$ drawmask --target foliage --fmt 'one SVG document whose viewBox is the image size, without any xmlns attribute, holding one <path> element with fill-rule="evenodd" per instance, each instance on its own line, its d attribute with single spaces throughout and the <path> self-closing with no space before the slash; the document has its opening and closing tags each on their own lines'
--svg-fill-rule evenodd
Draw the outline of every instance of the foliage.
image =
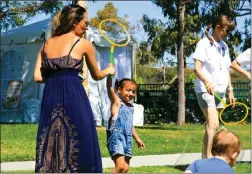
<svg viewBox="0 0 252 174">
<path fill-rule="evenodd" d="M 42 1 L 25 1 L 11 0 L 13 1 L 7 0 L 2 0 L 0 4 L 0 13 L 1 27 L 1 31 L 6 30 L 6 31 L 10 29 L 18 27 L 23 25 L 29 20 L 33 17 L 38 14 L 42 14 L 43 13 L 47 15 L 48 14 L 54 14 L 63 6 L 63 2 L 55 0 L 55 1 L 48 0 Z"/>
<path fill-rule="evenodd" d="M 149 65 L 138 65 L 137 68 L 137 79 L 139 78 L 143 79 L 143 82 L 145 82 L 140 84 L 158 84 L 163 83 L 163 79 L 164 75 L 163 67 L 158 68 L 154 68 Z M 165 67 L 165 83 L 167 83 L 171 81 L 176 75 L 176 68 L 172 67 Z"/>
<path fill-rule="evenodd" d="M 141 78 L 137 78 L 136 77 L 132 78 L 135 79 L 136 83 L 139 84 L 144 84 L 145 83 L 143 78 L 139 77 Z"/>
<path fill-rule="evenodd" d="M 194 82 L 196 78 L 196 76 L 192 69 L 186 68 L 185 71 L 185 82 L 188 83 L 194 83 Z"/>
<path fill-rule="evenodd" d="M 137 102 L 143 105 L 145 109 L 145 124 L 165 124 L 173 122 L 176 122 L 177 118 L 176 114 L 178 111 L 178 101 L 177 97 L 178 93 L 177 83 L 173 83 L 168 89 L 139 89 L 138 91 Z M 185 100 L 186 105 L 185 116 L 187 123 L 192 123 L 201 124 L 206 120 L 202 117 L 202 113 L 197 101 L 194 90 L 194 83 L 186 83 L 185 86 L 186 102 Z M 244 115 L 238 114 L 237 118 L 230 117 L 224 120 L 227 122 L 232 121 L 236 121 L 241 120 Z M 237 101 L 245 103 L 247 106 L 251 106 L 246 98 L 244 99 L 237 99 Z M 249 124 L 251 121 L 250 114 L 249 110 L 249 115 L 246 120 Z M 159 85 L 161 88 L 166 85 Z"/>
<path fill-rule="evenodd" d="M 108 2 L 103 9 L 97 11 L 97 16 L 90 19 L 90 26 L 97 28 L 99 28 L 100 22 L 106 19 L 113 19 L 118 21 L 123 24 L 130 34 L 131 35 L 133 34 L 134 30 L 134 26 L 131 26 L 128 20 L 127 21 L 128 16 L 126 15 L 123 17 L 119 17 L 118 14 L 118 9 L 114 6 L 112 2 Z M 104 23 L 102 27 L 103 29 L 104 30 L 117 35 L 121 33 L 123 30 L 117 25 L 112 25 L 109 23 Z M 132 39 L 134 40 L 133 37 Z"/>
<path fill-rule="evenodd" d="M 138 47 L 137 45 L 136 54 L 136 59 L 139 59 L 139 62 L 137 62 L 141 65 L 145 65 L 151 63 L 156 63 L 157 61 L 150 49 L 150 45 L 145 41 L 142 41 L 139 45 Z"/>
<path fill-rule="evenodd" d="M 177 19 L 178 15 L 177 9 L 177 5 L 176 1 L 154 0 L 156 1 L 151 1 L 157 6 L 161 7 L 164 15 L 168 20 L 164 22 L 160 20 L 156 19 L 151 19 L 146 15 L 143 16 L 142 24 L 144 29 L 148 34 L 148 42 L 152 42 L 152 50 L 155 54 L 157 58 L 163 58 L 164 52 L 168 52 L 172 54 L 172 55 L 176 55 L 176 47 L 178 31 L 178 23 Z M 193 1 L 186 6 L 185 17 L 185 27 L 184 32 L 185 36 L 184 39 L 185 45 L 184 50 L 184 54 L 187 58 L 194 49 L 196 43 L 199 39 L 194 35 L 200 30 L 200 26 L 196 24 L 200 19 L 198 13 L 199 13 L 196 7 L 199 5 L 199 1 Z M 186 7 L 190 5 L 190 8 Z"/>
<path fill-rule="evenodd" d="M 236 56 L 235 51 L 238 46 L 243 46 L 243 50 L 250 46 L 248 38 L 251 38 L 251 35 L 249 31 L 250 21 L 250 17 L 251 9 L 246 7 L 246 3 L 249 7 L 251 2 L 250 0 L 236 0 L 232 1 L 228 0 L 216 0 L 194 1 L 190 0 L 186 2 L 185 15 L 184 44 L 184 53 L 185 57 L 189 57 L 194 50 L 197 42 L 202 37 L 204 33 L 204 29 L 208 24 L 213 22 L 213 19 L 221 14 L 225 14 L 233 18 L 236 24 L 240 16 L 245 16 L 246 19 L 244 23 L 244 27 L 243 31 L 239 31 L 236 29 L 229 37 L 227 42 L 230 48 L 231 56 L 234 59 Z M 155 18 L 151 19 L 147 15 L 143 15 L 143 19 L 142 22 L 144 30 L 148 33 L 148 42 L 152 45 L 151 49 L 154 55 L 159 59 L 163 57 L 164 52 L 168 52 L 174 55 L 176 54 L 176 48 L 178 29 L 178 22 L 177 1 L 171 0 L 170 1 L 164 0 L 153 0 L 152 3 L 163 9 L 162 11 L 167 20 L 164 22 Z M 245 38 L 243 42 L 242 36 Z"/>
</svg>

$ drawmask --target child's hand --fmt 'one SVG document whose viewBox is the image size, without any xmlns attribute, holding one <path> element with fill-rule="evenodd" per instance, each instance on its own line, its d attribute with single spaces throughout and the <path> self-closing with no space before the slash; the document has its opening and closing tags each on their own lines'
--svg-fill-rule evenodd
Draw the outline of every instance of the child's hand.
<svg viewBox="0 0 252 174">
<path fill-rule="evenodd" d="M 145 146 L 141 139 L 137 139 L 136 142 L 138 146 L 138 148 L 142 149 L 146 147 Z"/>
</svg>

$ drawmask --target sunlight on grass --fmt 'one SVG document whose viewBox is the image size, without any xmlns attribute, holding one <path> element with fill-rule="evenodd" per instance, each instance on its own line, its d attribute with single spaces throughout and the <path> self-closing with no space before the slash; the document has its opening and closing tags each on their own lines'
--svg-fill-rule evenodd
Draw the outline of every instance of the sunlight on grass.
<svg viewBox="0 0 252 174">
<path fill-rule="evenodd" d="M 181 166 L 147 166 L 130 168 L 129 173 L 182 173 L 188 165 L 185 165 Z M 250 173 L 251 171 L 251 163 L 239 163 L 234 166 L 233 169 L 236 173 Z M 34 171 L 28 170 L 24 171 L 15 171 L 1 172 L 4 173 L 34 173 Z M 104 170 L 103 168 L 103 173 L 111 173 L 112 169 L 113 168 L 105 168 Z"/>
<path fill-rule="evenodd" d="M 144 142 L 147 148 L 139 150 L 137 147 L 134 141 L 133 146 L 133 156 L 148 155 L 169 154 L 182 153 L 201 152 L 202 140 L 204 132 L 204 128 L 203 125 L 188 124 L 184 126 L 168 125 L 161 126 L 151 125 L 147 125 L 143 127 L 137 127 L 136 129 L 140 137 Z M 16 161 L 26 161 L 35 160 L 35 148 L 36 144 L 37 124 L 1 124 L 1 162 Z M 240 125 L 236 126 L 226 126 L 227 129 L 233 131 L 239 135 L 241 139 L 243 149 L 250 149 L 250 142 L 251 138 L 250 133 L 250 125 Z M 104 127 L 97 127 L 99 141 L 102 157 L 108 157 L 109 155 L 106 145 L 106 135 Z"/>
</svg>

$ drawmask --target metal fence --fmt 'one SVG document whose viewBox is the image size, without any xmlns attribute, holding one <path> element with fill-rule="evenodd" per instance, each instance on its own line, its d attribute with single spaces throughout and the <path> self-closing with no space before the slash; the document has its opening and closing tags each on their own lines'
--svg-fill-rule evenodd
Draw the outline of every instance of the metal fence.
<svg viewBox="0 0 252 174">
<path fill-rule="evenodd" d="M 145 107 L 144 119 L 144 123 L 151 124 L 155 124 L 159 122 L 163 123 L 176 122 L 178 109 L 178 88 L 176 83 L 171 84 L 139 84 L 138 87 L 137 98 L 137 103 L 141 104 Z M 194 90 L 194 83 L 185 83 L 185 91 L 186 103 L 185 101 L 186 109 L 186 122 L 203 122 L 202 118 L 202 114 L 197 102 L 196 96 Z M 243 100 L 247 102 L 248 96 L 248 88 L 249 82 L 236 82 L 232 84 L 234 88 L 234 92 L 235 98 L 239 100 Z"/>
<path fill-rule="evenodd" d="M 172 85 L 170 84 L 139 84 L 138 87 L 138 97 L 147 95 L 148 96 L 154 96 L 152 97 L 158 96 L 167 95 L 168 90 L 170 89 Z M 234 92 L 235 98 L 248 98 L 248 90 L 249 82 L 233 82 L 232 85 L 234 89 Z M 195 84 L 191 83 L 185 83 L 185 93 L 186 97 L 191 98 L 195 98 L 195 94 L 193 86 Z"/>
</svg>

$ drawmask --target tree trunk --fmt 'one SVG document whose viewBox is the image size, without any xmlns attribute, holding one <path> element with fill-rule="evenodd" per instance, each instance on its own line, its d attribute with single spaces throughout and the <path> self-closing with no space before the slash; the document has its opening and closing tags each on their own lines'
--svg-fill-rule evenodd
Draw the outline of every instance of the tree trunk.
<svg viewBox="0 0 252 174">
<path fill-rule="evenodd" d="M 177 47 L 177 53 L 178 71 L 178 108 L 177 125 L 180 125 L 178 126 L 185 124 L 185 102 L 184 83 L 184 53 L 183 55 L 184 49 L 183 41 L 184 27 L 184 21 L 185 5 L 183 2 L 183 0 L 178 0 L 177 10 L 178 12 L 178 18 L 177 20 L 178 24 L 178 28 Z"/>
</svg>

